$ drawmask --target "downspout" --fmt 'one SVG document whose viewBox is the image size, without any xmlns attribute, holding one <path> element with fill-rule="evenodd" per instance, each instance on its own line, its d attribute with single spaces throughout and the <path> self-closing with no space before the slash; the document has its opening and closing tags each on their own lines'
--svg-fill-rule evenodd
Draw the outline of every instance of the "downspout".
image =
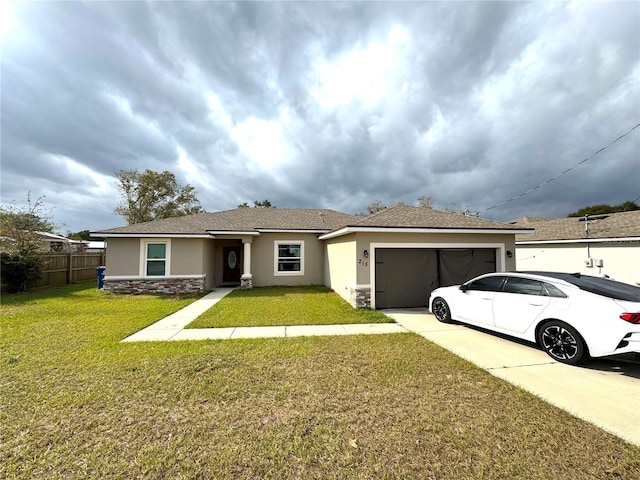
<svg viewBox="0 0 640 480">
<path fill-rule="evenodd" d="M 585 238 L 589 238 L 589 215 L 587 214 L 586 213 L 584 218 L 585 224 Z M 590 252 L 590 243 L 588 242 L 586 243 L 586 247 L 587 259 L 589 260 L 591 259 Z"/>
</svg>

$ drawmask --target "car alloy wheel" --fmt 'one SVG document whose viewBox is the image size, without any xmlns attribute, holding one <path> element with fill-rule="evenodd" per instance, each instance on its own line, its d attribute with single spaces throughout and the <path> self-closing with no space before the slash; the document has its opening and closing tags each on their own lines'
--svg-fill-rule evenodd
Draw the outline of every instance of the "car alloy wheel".
<svg viewBox="0 0 640 480">
<path fill-rule="evenodd" d="M 440 297 L 436 297 L 432 303 L 432 312 L 438 321 L 445 323 L 451 323 L 452 320 L 449 307 L 447 303 L 444 299 Z"/>
<path fill-rule="evenodd" d="M 570 326 L 563 322 L 555 321 L 545 323 L 540 329 L 538 336 L 540 345 L 546 352 L 551 357 L 560 362 L 575 365 L 580 363 L 588 357 L 587 349 L 584 342 L 578 332 Z"/>
</svg>

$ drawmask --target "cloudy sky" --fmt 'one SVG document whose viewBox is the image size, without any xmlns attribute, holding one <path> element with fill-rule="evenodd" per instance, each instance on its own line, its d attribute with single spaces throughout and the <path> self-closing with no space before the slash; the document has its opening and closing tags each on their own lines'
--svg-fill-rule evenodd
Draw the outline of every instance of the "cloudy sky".
<svg viewBox="0 0 640 480">
<path fill-rule="evenodd" d="M 525 215 L 563 216 L 585 205 L 628 201 L 640 197 L 640 127 L 602 152 L 532 193 L 493 208 L 574 166 L 640 123 L 640 2 L 525 2 L 20 2 L 10 0 L 0 6 L 1 78 L 1 197 L 3 204 L 43 196 L 60 231 L 108 228 L 126 223 L 112 212 L 120 198 L 113 172 L 122 169 L 172 171 L 181 183 L 193 184 L 203 207 L 210 212 L 232 208 L 245 201 L 268 199 L 278 207 L 330 208 L 351 213 L 361 212 L 374 201 L 414 203 L 419 196 L 433 196 L 437 206 L 479 211 L 481 217 L 508 220 Z"/>
</svg>

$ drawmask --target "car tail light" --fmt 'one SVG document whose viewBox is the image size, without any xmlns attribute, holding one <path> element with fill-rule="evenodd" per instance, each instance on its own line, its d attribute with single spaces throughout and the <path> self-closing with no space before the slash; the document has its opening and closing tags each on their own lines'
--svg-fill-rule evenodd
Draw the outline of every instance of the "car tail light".
<svg viewBox="0 0 640 480">
<path fill-rule="evenodd" d="M 620 315 L 620 318 L 628 322 L 635 324 L 640 324 L 640 313 L 624 313 Z"/>
</svg>

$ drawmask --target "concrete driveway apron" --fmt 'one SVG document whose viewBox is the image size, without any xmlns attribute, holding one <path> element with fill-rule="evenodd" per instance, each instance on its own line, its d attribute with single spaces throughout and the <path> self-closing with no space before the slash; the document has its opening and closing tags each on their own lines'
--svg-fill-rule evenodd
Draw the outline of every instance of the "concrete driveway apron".
<svg viewBox="0 0 640 480">
<path fill-rule="evenodd" d="M 621 361 L 614 358 L 593 359 L 578 367 L 569 366 L 552 360 L 546 353 L 531 344 L 460 324 L 441 324 L 425 309 L 396 309 L 383 311 L 406 328 L 422 336 L 486 370 L 490 373 L 530 392 L 584 420 L 588 421 L 640 447 L 640 409 L 638 405 L 640 390 L 640 364 Z"/>
</svg>

